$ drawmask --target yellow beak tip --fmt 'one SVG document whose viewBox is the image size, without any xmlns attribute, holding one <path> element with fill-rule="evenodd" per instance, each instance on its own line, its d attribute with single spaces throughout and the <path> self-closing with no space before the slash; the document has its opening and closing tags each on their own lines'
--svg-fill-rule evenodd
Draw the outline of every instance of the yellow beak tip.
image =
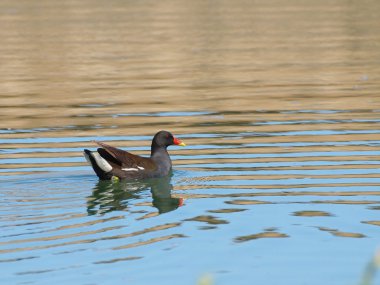
<svg viewBox="0 0 380 285">
<path fill-rule="evenodd" d="M 177 145 L 181 146 L 186 146 L 186 144 L 182 142 L 179 144 Z"/>
</svg>

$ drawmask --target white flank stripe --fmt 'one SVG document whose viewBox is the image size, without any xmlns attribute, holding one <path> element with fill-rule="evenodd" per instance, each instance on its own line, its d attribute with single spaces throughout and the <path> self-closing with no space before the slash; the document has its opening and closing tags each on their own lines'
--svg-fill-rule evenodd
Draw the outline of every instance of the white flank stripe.
<svg viewBox="0 0 380 285">
<path fill-rule="evenodd" d="M 129 171 L 137 171 L 140 169 L 134 168 L 123 168 L 120 170 Z"/>
<path fill-rule="evenodd" d="M 97 153 L 92 153 L 93 156 L 97 164 L 103 171 L 108 172 L 112 170 L 112 166 L 104 159 Z"/>
<path fill-rule="evenodd" d="M 138 166 L 137 167 L 138 169 L 142 170 L 146 169 L 144 167 Z"/>
</svg>

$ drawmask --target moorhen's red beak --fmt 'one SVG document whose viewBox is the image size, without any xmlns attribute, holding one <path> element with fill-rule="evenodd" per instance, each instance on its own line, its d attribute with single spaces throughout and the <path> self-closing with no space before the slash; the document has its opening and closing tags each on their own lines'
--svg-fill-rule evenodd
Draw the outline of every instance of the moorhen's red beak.
<svg viewBox="0 0 380 285">
<path fill-rule="evenodd" d="M 185 146 L 187 145 L 180 140 L 176 138 L 174 138 L 173 141 L 175 145 L 184 146 Z"/>
</svg>

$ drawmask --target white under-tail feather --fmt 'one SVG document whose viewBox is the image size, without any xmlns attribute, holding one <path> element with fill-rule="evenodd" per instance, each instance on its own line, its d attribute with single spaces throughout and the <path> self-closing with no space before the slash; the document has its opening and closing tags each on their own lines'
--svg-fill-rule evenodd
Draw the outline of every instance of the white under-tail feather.
<svg viewBox="0 0 380 285">
<path fill-rule="evenodd" d="M 91 162 L 89 156 L 86 152 L 83 152 L 83 154 L 87 162 L 91 165 Z"/>
<path fill-rule="evenodd" d="M 99 168 L 101 168 L 103 171 L 108 172 L 112 170 L 112 166 L 103 158 L 101 157 L 99 153 L 92 152 L 91 154 Z M 84 153 L 85 159 L 89 162 L 87 163 L 91 164 L 91 162 L 87 153 Z"/>
</svg>

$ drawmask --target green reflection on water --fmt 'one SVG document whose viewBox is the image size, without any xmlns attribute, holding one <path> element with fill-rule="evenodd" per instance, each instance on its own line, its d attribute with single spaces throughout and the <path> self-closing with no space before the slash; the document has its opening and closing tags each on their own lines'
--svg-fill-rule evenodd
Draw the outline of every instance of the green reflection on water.
<svg viewBox="0 0 380 285">
<path fill-rule="evenodd" d="M 172 197 L 173 184 L 172 186 L 171 181 L 172 175 L 160 178 L 154 178 L 143 180 L 138 180 L 130 182 L 124 181 L 117 182 L 105 181 L 99 181 L 95 186 L 91 195 L 87 199 L 87 213 L 90 215 L 100 214 L 102 215 L 109 212 L 116 211 L 124 211 L 128 209 L 128 203 L 136 199 L 140 198 L 143 193 L 150 190 L 152 197 L 152 205 L 158 209 L 159 214 L 160 214 L 172 211 L 183 205 L 183 198 Z"/>
</svg>

